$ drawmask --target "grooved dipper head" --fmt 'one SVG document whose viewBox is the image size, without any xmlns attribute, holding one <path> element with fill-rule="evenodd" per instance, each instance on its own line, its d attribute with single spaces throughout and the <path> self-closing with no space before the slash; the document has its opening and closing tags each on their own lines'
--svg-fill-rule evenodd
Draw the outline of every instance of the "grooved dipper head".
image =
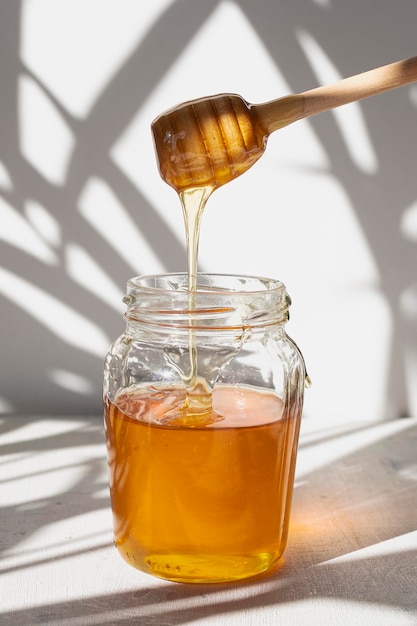
<svg viewBox="0 0 417 626">
<path fill-rule="evenodd" d="M 230 94 L 221 94 L 184 103 L 157 117 L 152 124 L 154 142 L 160 173 L 163 180 L 178 192 L 188 188 L 208 186 L 214 189 L 228 182 L 248 170 L 262 155 L 266 148 L 267 135 L 250 104 L 238 95 Z"/>
</svg>

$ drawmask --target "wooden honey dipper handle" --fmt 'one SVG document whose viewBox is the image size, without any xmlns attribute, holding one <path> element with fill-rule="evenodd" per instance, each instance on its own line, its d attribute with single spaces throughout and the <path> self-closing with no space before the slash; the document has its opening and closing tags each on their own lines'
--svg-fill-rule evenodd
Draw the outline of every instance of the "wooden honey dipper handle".
<svg viewBox="0 0 417 626">
<path fill-rule="evenodd" d="M 152 124 L 155 148 L 160 171 L 162 178 L 178 192 L 197 187 L 208 187 L 212 190 L 230 181 L 246 171 L 261 157 L 266 147 L 268 136 L 273 132 L 293 122 L 337 107 L 400 87 L 417 80 L 417 56 L 355 75 L 328 86 L 319 87 L 299 94 L 291 95 L 262 104 L 250 104 L 237 94 L 221 94 L 184 103 L 157 117 Z"/>
<path fill-rule="evenodd" d="M 258 116 L 269 134 L 297 120 L 315 115 L 337 107 L 391 90 L 408 84 L 417 81 L 417 56 L 396 62 L 343 79 L 333 84 L 316 88 L 302 93 L 289 96 L 260 105 L 252 105 L 252 109 Z"/>
</svg>

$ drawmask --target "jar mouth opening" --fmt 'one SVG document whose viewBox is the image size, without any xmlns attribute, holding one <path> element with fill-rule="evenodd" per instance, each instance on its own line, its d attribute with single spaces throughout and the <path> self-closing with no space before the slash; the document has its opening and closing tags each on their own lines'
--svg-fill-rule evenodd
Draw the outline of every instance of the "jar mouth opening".
<svg viewBox="0 0 417 626">
<path fill-rule="evenodd" d="M 131 278 L 127 284 L 127 295 L 123 300 L 127 307 L 125 318 L 130 322 L 144 324 L 162 328 L 170 327 L 206 330 L 213 329 L 258 328 L 288 321 L 288 308 L 291 302 L 283 283 L 275 279 L 246 275 L 236 275 L 205 273 L 197 273 L 197 288 L 193 291 L 188 291 L 188 273 L 177 273 L 148 275 Z"/>
<path fill-rule="evenodd" d="M 157 293 L 161 295 L 164 292 L 171 297 L 174 293 L 188 294 L 193 293 L 202 294 L 206 293 L 210 294 L 219 293 L 220 297 L 230 294 L 235 294 L 255 296 L 269 290 L 285 291 L 285 285 L 279 280 L 262 276 L 248 275 L 237 275 L 233 274 L 198 272 L 197 277 L 197 290 L 189 292 L 188 287 L 188 275 L 185 271 L 180 273 L 153 274 L 133 277 L 128 280 L 127 284 L 128 290 L 138 290 L 142 293 Z"/>
</svg>

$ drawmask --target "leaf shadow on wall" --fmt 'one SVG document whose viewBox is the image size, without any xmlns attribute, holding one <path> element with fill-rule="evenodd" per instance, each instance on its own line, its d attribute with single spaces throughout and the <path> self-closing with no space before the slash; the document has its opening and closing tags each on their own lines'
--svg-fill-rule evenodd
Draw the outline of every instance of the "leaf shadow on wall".
<svg viewBox="0 0 417 626">
<path fill-rule="evenodd" d="M 38 202 L 59 220 L 62 239 L 57 253 L 59 264 L 49 266 L 8 242 L 2 242 L 0 265 L 55 298 L 98 326 L 106 337 L 113 339 L 120 333 L 120 316 L 99 298 L 79 285 L 67 274 L 65 257 L 67 246 L 75 243 L 90 254 L 116 284 L 123 286 L 132 269 L 81 215 L 77 209 L 80 197 L 88 181 L 94 177 L 105 181 L 169 272 L 184 266 L 184 249 L 146 198 L 109 156 L 109 151 L 146 99 L 188 44 L 191 33 L 195 33 L 221 3 L 181 0 L 168 6 L 99 95 L 85 119 L 80 120 L 71 115 L 40 80 L 23 66 L 19 58 L 22 2 L 2 3 L 0 7 L 0 75 L 1 79 L 0 160 L 10 174 L 12 187 L 0 191 L 0 197 L 25 219 L 24 207 L 28 200 Z M 381 287 L 391 310 L 394 328 L 391 347 L 388 396 L 392 397 L 400 415 L 409 413 L 404 370 L 404 346 L 417 353 L 415 318 L 407 319 L 399 308 L 404 292 L 415 294 L 417 258 L 415 243 L 403 238 L 399 226 L 403 212 L 417 199 L 417 179 L 414 174 L 417 140 L 416 109 L 410 101 L 408 90 L 396 96 L 396 115 L 401 118 L 401 127 L 392 118 L 389 95 L 367 101 L 362 107 L 381 166 L 372 176 L 359 170 L 351 160 L 340 132 L 331 115 L 319 116 L 311 120 L 312 127 L 330 158 L 332 171 L 346 191 L 365 235 L 381 276 Z M 362 4 L 357 10 L 340 0 L 331 4 L 307 1 L 281 3 L 265 0 L 255 5 L 248 0 L 237 0 L 238 4 L 295 93 L 316 84 L 314 73 L 294 34 L 301 27 L 315 38 L 345 76 L 365 63 L 370 67 L 401 58 L 404 50 L 416 48 L 413 28 L 404 28 L 404 15 L 417 17 L 415 4 L 409 0 L 404 5 L 401 14 L 389 7 L 385 9 L 389 19 L 375 19 L 375 8 Z M 30 314 L 30 307 L 20 307 L 18 293 L 14 298 L 0 297 L 3 354 L 0 396 L 14 413 L 101 413 L 101 392 L 102 358 L 98 354 L 69 344 Z M 75 142 L 65 182 L 62 186 L 51 184 L 24 158 L 19 145 L 18 82 L 21 75 L 30 77 L 50 100 L 73 133 Z M 73 372 L 91 384 L 84 394 L 56 385 L 48 373 L 57 369 Z M 388 37 L 395 30 L 401 31 L 401 37 Z"/>
</svg>

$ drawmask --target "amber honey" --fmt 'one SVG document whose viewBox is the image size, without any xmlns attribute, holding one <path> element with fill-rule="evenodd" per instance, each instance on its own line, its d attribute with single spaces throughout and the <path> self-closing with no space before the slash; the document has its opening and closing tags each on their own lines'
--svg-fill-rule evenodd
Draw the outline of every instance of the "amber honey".
<svg viewBox="0 0 417 626">
<path fill-rule="evenodd" d="M 179 193 L 190 188 L 203 187 L 210 187 L 214 189 L 229 182 L 247 171 L 264 154 L 268 133 L 268 126 L 263 123 L 263 118 L 256 113 L 256 108 L 245 101 L 242 97 L 235 94 L 221 94 L 207 98 L 203 98 L 181 104 L 155 119 L 152 124 L 155 149 L 161 177 Z"/>
<path fill-rule="evenodd" d="M 291 498 L 299 420 L 283 415 L 283 403 L 276 395 L 247 388 L 219 387 L 213 391 L 213 408 L 216 417 L 191 428 L 187 416 L 182 413 L 183 423 L 172 405 L 172 397 L 178 407 L 178 393 L 169 389 L 157 389 L 157 401 L 145 391 L 123 392 L 113 403 L 107 400 L 105 412 L 115 543 L 123 558 L 136 568 L 160 577 L 176 581 L 217 582 L 245 578 L 269 569 L 277 562 L 285 547 Z"/>
</svg>

